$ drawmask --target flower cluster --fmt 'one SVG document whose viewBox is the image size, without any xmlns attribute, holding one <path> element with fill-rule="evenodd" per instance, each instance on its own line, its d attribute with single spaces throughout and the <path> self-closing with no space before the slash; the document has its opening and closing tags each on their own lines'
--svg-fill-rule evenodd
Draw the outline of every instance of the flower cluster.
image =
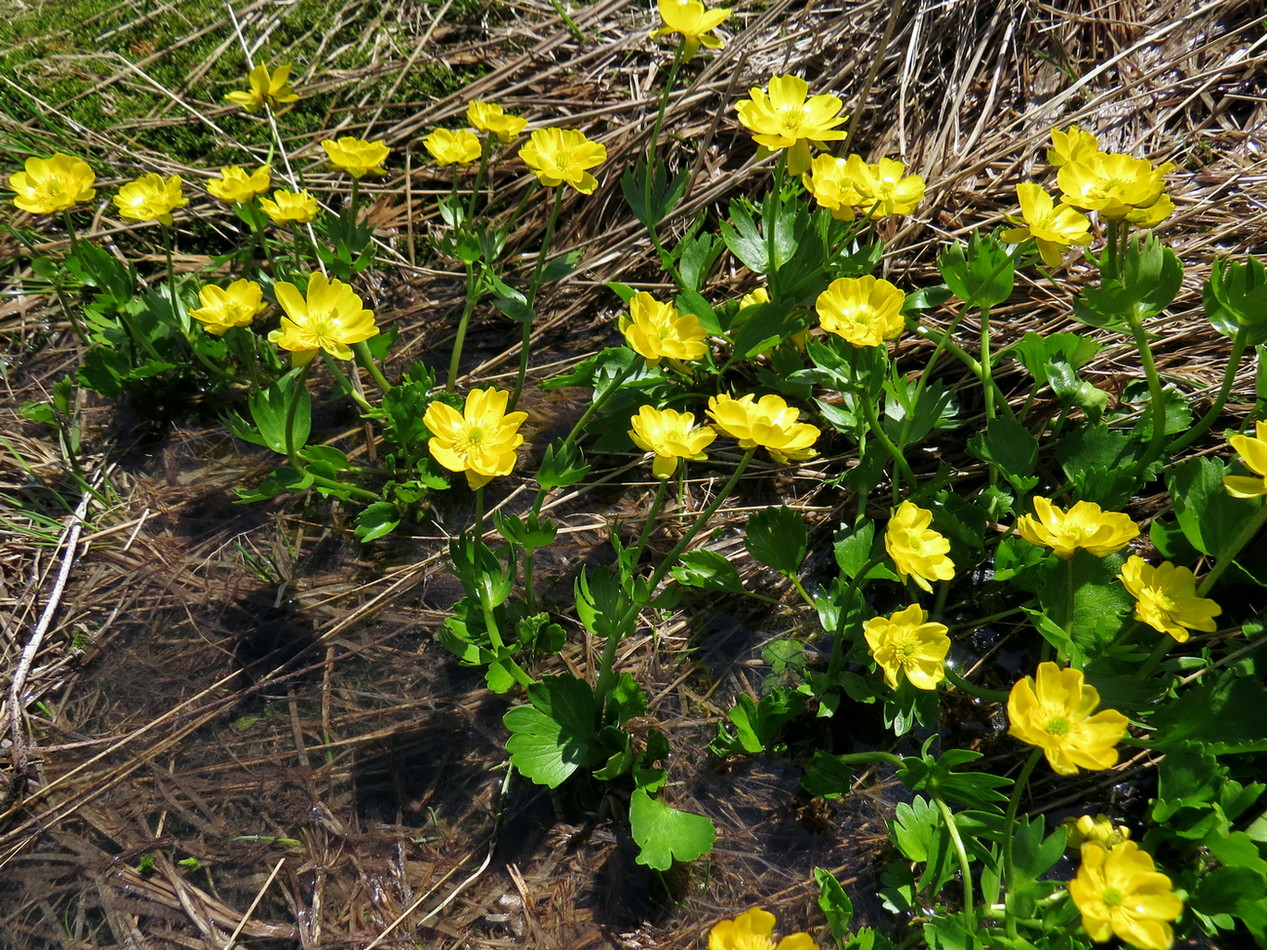
<svg viewBox="0 0 1267 950">
<path fill-rule="evenodd" d="M 927 613 L 916 603 L 888 617 L 875 617 L 863 624 L 863 633 L 875 661 L 882 670 L 888 685 L 895 689 L 899 687 L 898 673 L 902 674 L 913 686 L 925 690 L 932 690 L 945 678 L 944 661 L 950 647 L 947 627 L 941 623 L 929 622 Z"/>
<path fill-rule="evenodd" d="M 816 309 L 822 329 L 841 337 L 856 347 L 876 347 L 898 336 L 905 325 L 902 310 L 906 295 L 889 281 L 868 275 L 859 278 L 840 278 L 833 281 L 816 299 Z"/>
<path fill-rule="evenodd" d="M 470 488 L 478 489 L 495 477 L 509 474 L 514 468 L 517 448 L 525 441 L 517 429 L 528 418 L 525 412 L 505 412 L 511 395 L 507 392 L 491 387 L 471 391 L 466 397 L 463 413 L 438 400 L 430 402 L 422 421 L 433 436 L 427 443 L 431 455 L 449 471 L 465 473 Z"/>
<path fill-rule="evenodd" d="M 776 945 L 773 938 L 773 931 L 776 920 L 774 915 L 759 908 L 752 908 L 733 919 L 720 921 L 711 928 L 708 940 L 708 950 L 816 950 L 816 944 L 807 933 L 799 932 L 782 938 Z"/>
<path fill-rule="evenodd" d="M 1099 704 L 1099 693 L 1085 682 L 1082 671 L 1070 668 L 1061 669 L 1052 661 L 1039 664 L 1036 677 L 1027 677 L 1015 684 L 1010 693 L 1007 705 L 1010 735 L 1042 750 L 1053 770 L 1062 775 L 1076 775 L 1079 769 L 1100 770 L 1112 767 L 1118 760 L 1117 745 L 1126 734 L 1128 719 L 1116 710 L 1094 711 Z"/>
<path fill-rule="evenodd" d="M 236 327 L 250 326 L 255 318 L 265 307 L 261 285 L 251 280 L 239 279 L 222 288 L 215 285 L 204 285 L 199 292 L 200 307 L 191 310 L 189 315 L 203 325 L 208 333 L 219 336 Z"/>
<path fill-rule="evenodd" d="M 709 398 L 707 413 L 721 432 L 738 440 L 740 447 L 749 450 L 764 447 L 775 460 L 784 463 L 812 458 L 816 453 L 813 446 L 821 433 L 816 426 L 798 421 L 799 413 L 779 396 L 770 393 L 758 399 L 750 393 L 738 398 L 723 394 Z"/>
<path fill-rule="evenodd" d="M 301 293 L 293 283 L 279 282 L 274 285 L 275 297 L 285 313 L 280 322 L 280 327 L 270 332 L 269 340 L 292 353 L 293 362 L 298 365 L 308 364 L 321 350 L 338 359 L 351 359 L 353 355 L 349 345 L 362 342 L 379 333 L 372 311 L 364 308 L 362 300 L 351 287 L 337 279 L 331 280 L 319 272 L 310 275 L 306 295 Z"/>
<path fill-rule="evenodd" d="M 1136 601 L 1134 617 L 1161 633 L 1168 634 L 1178 642 L 1186 642 L 1189 638 L 1189 630 L 1212 632 L 1218 628 L 1214 618 L 1222 613 L 1220 606 L 1212 600 L 1198 596 L 1195 577 L 1190 569 L 1167 562 L 1155 567 L 1150 565 L 1141 557 L 1133 556 L 1122 567 L 1119 577 L 1126 589 Z"/>
<path fill-rule="evenodd" d="M 1076 502 L 1067 512 L 1054 505 L 1049 499 L 1036 495 L 1032 501 L 1035 514 L 1022 516 L 1017 523 L 1017 532 L 1025 540 L 1034 545 L 1049 547 L 1060 559 L 1069 560 L 1080 547 L 1096 557 L 1104 557 L 1120 550 L 1139 535 L 1139 528 L 1127 515 L 1115 512 L 1104 512 L 1099 505 L 1085 501 Z"/>
<path fill-rule="evenodd" d="M 925 182 L 920 175 L 906 175 L 903 162 L 883 157 L 878 163 L 868 164 L 860 155 L 852 154 L 846 158 L 824 155 L 817 156 L 811 161 L 809 169 L 802 177 L 803 185 L 820 206 L 828 208 L 837 220 L 851 221 L 859 213 L 876 219 L 911 213 L 924 198 Z"/>
<path fill-rule="evenodd" d="M 890 517 L 886 530 L 884 543 L 886 551 L 903 579 L 910 578 L 926 592 L 932 592 L 931 582 L 935 580 L 950 580 L 954 575 L 955 566 L 949 555 L 950 543 L 944 536 L 931 528 L 932 516 L 931 512 L 905 500 Z"/>
<path fill-rule="evenodd" d="M 1081 865 L 1075 879 L 1069 882 L 1068 892 L 1080 914 L 1083 928 L 1093 941 L 1104 942 L 1115 936 L 1139 950 L 1169 950 L 1175 940 L 1171 923 L 1183 913 L 1183 901 L 1174 891 L 1170 879 L 1156 869 L 1153 859 L 1134 842 L 1127 840 L 1110 846 L 1096 841 L 1089 841 L 1081 847 Z"/>
<path fill-rule="evenodd" d="M 788 150 L 787 162 L 788 172 L 800 176 L 810 168 L 810 146 L 824 147 L 826 142 L 843 139 L 846 133 L 836 128 L 846 121 L 848 117 L 838 115 L 844 103 L 839 97 L 828 94 L 808 96 L 808 82 L 796 76 L 786 75 L 770 78 L 768 92 L 758 87 L 749 90 L 750 99 L 740 100 L 736 106 L 740 122 L 753 133 L 754 142 L 770 151 Z"/>
<path fill-rule="evenodd" d="M 604 162 L 608 156 L 604 145 L 589 140 L 581 131 L 551 128 L 533 130 L 529 140 L 519 151 L 519 156 L 544 186 L 553 187 L 566 183 L 582 194 L 591 195 L 597 187 L 597 181 L 588 170 Z"/>
<path fill-rule="evenodd" d="M 220 177 L 211 179 L 207 186 L 208 194 L 225 204 L 244 204 L 265 193 L 271 185 L 271 169 L 267 166 L 262 166 L 250 172 L 239 166 L 229 166 L 220 168 Z"/>
<path fill-rule="evenodd" d="M 368 174 L 378 175 L 383 173 L 383 166 L 391 151 L 382 140 L 370 141 L 349 136 L 345 136 L 332 140 L 325 140 L 320 143 L 331 165 L 348 173 L 358 180 Z"/>
<path fill-rule="evenodd" d="M 716 430 L 705 426 L 695 426 L 695 416 L 689 412 L 678 412 L 669 408 L 658 410 L 650 406 L 643 406 L 631 419 L 630 439 L 642 450 L 654 453 L 653 473 L 657 478 L 666 479 L 673 475 L 681 459 L 700 460 L 706 458 L 704 451 L 716 438 Z"/>
<path fill-rule="evenodd" d="M 183 194 L 181 176 L 173 175 L 166 179 L 155 173 L 150 173 L 122 186 L 113 200 L 120 216 L 141 222 L 156 221 L 169 227 L 173 224 L 173 211 L 188 205 L 189 201 Z"/>
<path fill-rule="evenodd" d="M 654 366 L 662 359 L 687 362 L 699 359 L 707 353 L 706 333 L 694 314 L 680 314 L 672 304 L 656 301 L 648 292 L 637 292 L 630 301 L 628 313 L 621 316 L 618 326 L 630 348 L 643 357 L 649 365 Z"/>
<path fill-rule="evenodd" d="M 649 37 L 653 39 L 676 34 L 682 36 L 682 60 L 689 60 L 695 55 L 701 45 L 710 49 L 722 49 L 725 43 L 711 33 L 731 15 L 731 9 L 709 9 L 699 0 L 658 0 L 658 7 L 664 26 L 650 32 Z"/>
<path fill-rule="evenodd" d="M 226 100 L 240 106 L 248 112 L 258 112 L 266 107 L 275 108 L 279 105 L 295 101 L 299 98 L 289 80 L 291 65 L 280 65 L 272 75 L 264 64 L 259 64 L 252 68 L 248 76 L 249 90 L 232 92 L 226 95 Z"/>
<path fill-rule="evenodd" d="M 95 174 L 90 166 L 82 160 L 57 152 L 49 158 L 30 157 L 26 160 L 23 171 L 12 174 L 8 183 L 15 193 L 14 204 L 21 210 L 36 214 L 51 214 L 71 209 L 77 204 L 92 200 L 96 194 L 94 188 Z"/>
</svg>

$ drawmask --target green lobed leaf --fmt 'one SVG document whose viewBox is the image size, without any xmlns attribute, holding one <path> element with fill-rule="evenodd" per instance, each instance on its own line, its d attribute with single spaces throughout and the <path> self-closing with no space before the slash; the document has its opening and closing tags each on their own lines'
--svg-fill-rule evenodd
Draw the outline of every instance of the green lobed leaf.
<svg viewBox="0 0 1267 950">
<path fill-rule="evenodd" d="M 546 677 L 528 687 L 529 705 L 512 708 L 503 716 L 503 723 L 511 734 L 507 746 L 512 765 L 534 783 L 556 788 L 579 768 L 598 765 L 600 750 L 595 743 L 597 713 L 593 691 L 586 681 L 565 674 Z"/>
<path fill-rule="evenodd" d="M 630 823 L 632 835 L 640 850 L 635 862 L 656 870 L 668 871 L 675 861 L 682 862 L 691 861 L 711 851 L 716 839 L 716 830 L 709 818 L 674 809 L 651 797 L 641 788 L 636 788 L 630 798 Z"/>
<path fill-rule="evenodd" d="M 680 583 L 688 586 L 737 594 L 747 593 L 737 570 L 731 562 L 718 552 L 707 550 L 686 551 L 680 558 L 679 562 L 671 571 L 672 576 Z"/>
<path fill-rule="evenodd" d="M 946 246 L 939 258 L 939 266 L 943 279 L 952 292 L 970 306 L 991 308 L 1007 300 L 1013 290 L 1015 263 L 1005 245 L 996 237 L 973 230 L 967 245 L 959 243 Z"/>
<path fill-rule="evenodd" d="M 1166 471 L 1166 482 L 1174 503 L 1176 520 L 1188 541 L 1202 553 L 1213 556 L 1221 555 L 1224 547 L 1239 535 L 1244 525 L 1261 506 L 1261 500 L 1237 499 L 1227 494 L 1222 485 L 1222 478 L 1226 470 L 1223 462 L 1214 458 L 1189 458 Z"/>
<path fill-rule="evenodd" d="M 795 577 L 806 555 L 808 540 L 808 532 L 803 519 L 798 513 L 785 506 L 767 508 L 750 516 L 747 523 L 744 544 L 749 553 L 763 564 L 788 577 Z"/>
<path fill-rule="evenodd" d="M 834 939 L 839 943 L 844 937 L 853 918 L 854 910 L 852 903 L 840 883 L 830 871 L 816 866 L 813 871 L 814 880 L 819 888 L 818 905 L 824 914 Z"/>
<path fill-rule="evenodd" d="M 355 535 L 364 544 L 385 536 L 395 529 L 400 523 L 402 516 L 396 505 L 385 501 L 379 501 L 368 506 L 359 513 L 356 520 Z"/>
</svg>

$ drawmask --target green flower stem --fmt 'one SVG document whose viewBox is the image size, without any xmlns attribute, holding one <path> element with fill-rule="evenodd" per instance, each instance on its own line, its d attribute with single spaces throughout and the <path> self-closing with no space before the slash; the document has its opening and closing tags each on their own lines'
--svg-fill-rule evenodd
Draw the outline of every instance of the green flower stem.
<svg viewBox="0 0 1267 950">
<path fill-rule="evenodd" d="M 772 298 L 778 296 L 773 281 L 777 268 L 776 263 L 776 253 L 777 247 L 775 223 L 780 215 L 776 212 L 770 221 L 765 220 L 764 209 L 761 223 L 766 241 L 767 264 L 765 273 L 767 290 Z M 778 154 L 771 191 L 772 199 L 782 205 L 782 191 L 786 175 L 787 149 L 781 149 Z"/>
<path fill-rule="evenodd" d="M 964 692 L 977 698 L 993 702 L 1006 702 L 1011 694 L 1007 691 L 995 690 L 978 686 L 963 677 L 948 665 L 943 665 L 944 677 L 953 685 Z"/>
<path fill-rule="evenodd" d="M 1138 480 L 1148 466 L 1161 456 L 1165 446 L 1166 434 L 1165 430 L 1166 414 L 1163 389 L 1146 333 L 1138 315 L 1132 313 L 1127 315 L 1127 321 L 1137 347 L 1148 384 L 1153 418 L 1153 429 L 1151 438 L 1144 456 L 1140 459 L 1135 468 L 1134 477 Z"/>
<path fill-rule="evenodd" d="M 657 490 L 635 545 L 631 559 L 630 566 L 630 571 L 636 571 L 647 541 L 654 526 L 655 521 L 658 516 L 667 492 L 668 478 L 658 478 Z"/>
<path fill-rule="evenodd" d="M 561 205 L 563 192 L 562 185 L 556 187 L 541 247 L 535 265 L 529 290 L 526 296 L 528 309 L 533 311 L 543 272 L 545 263 L 553 238 Z M 513 411 L 522 393 L 527 371 L 530 353 L 532 320 L 524 320 L 519 367 L 513 392 L 507 408 L 507 412 Z"/>
<path fill-rule="evenodd" d="M 662 266 L 666 268 L 680 285 L 681 281 L 677 269 L 663 248 L 658 232 L 659 221 L 653 217 L 652 194 L 658 162 L 657 153 L 659 136 L 662 129 L 668 101 L 676 82 L 682 61 L 686 41 L 684 36 L 675 51 L 673 62 L 660 101 L 648 147 L 643 186 L 644 220 L 650 239 Z"/>
<path fill-rule="evenodd" d="M 1149 677 L 1161 662 L 1171 651 L 1176 641 L 1168 634 L 1158 634 L 1159 639 L 1156 645 L 1146 660 L 1134 675 L 1135 679 L 1145 680 Z"/>
<path fill-rule="evenodd" d="M 366 342 L 362 341 L 351 345 L 358 364 L 368 371 L 382 393 L 386 393 L 393 388 L 381 371 L 369 350 Z"/>
<path fill-rule="evenodd" d="M 951 340 L 948 334 L 939 334 L 930 328 L 917 323 L 912 328 L 914 333 L 932 341 L 960 360 L 984 385 L 994 389 L 997 408 L 1002 409 L 1003 413 L 1011 418 L 1015 418 L 1013 411 L 990 375 L 977 360 Z"/>
<path fill-rule="evenodd" d="M 562 443 L 559 451 L 563 451 L 575 444 L 584 428 L 592 417 L 597 414 L 608 400 L 633 373 L 644 365 L 644 359 L 635 354 L 635 358 L 626 366 L 620 369 L 602 394 L 592 399 L 577 422 Z"/>
<path fill-rule="evenodd" d="M 1008 830 L 1003 841 L 1003 877 L 1005 884 L 1006 933 L 1011 938 L 1017 937 L 1017 919 L 1011 911 L 1011 905 L 1015 888 L 1014 847 L 1015 836 L 1010 831 L 1015 823 L 1020 801 L 1033 771 L 1043 754 L 1040 749 L 1034 749 L 1025 763 L 1015 783 L 1005 816 L 1003 828 Z"/>
<path fill-rule="evenodd" d="M 814 600 L 796 575 L 786 575 L 791 582 L 798 593 L 811 609 L 816 610 L 817 606 Z"/>
<path fill-rule="evenodd" d="M 481 154 L 475 182 L 473 186 L 468 206 L 467 217 L 468 221 L 474 218 L 476 206 L 486 173 L 489 159 L 492 148 L 492 133 L 486 133 L 481 143 Z M 454 194 L 456 195 L 457 178 L 456 165 L 454 171 Z"/>
<path fill-rule="evenodd" d="M 468 261 L 465 265 L 466 277 L 466 296 L 456 335 L 450 360 L 446 388 L 449 393 L 455 391 L 455 386 L 458 374 L 459 364 L 471 316 L 479 297 L 478 284 L 474 275 L 474 265 Z"/>
<path fill-rule="evenodd" d="M 648 582 L 647 590 L 653 592 L 664 577 L 677 562 L 678 558 L 730 495 L 755 454 L 755 449 L 749 449 L 744 454 L 731 477 L 696 521 L 659 565 Z M 616 625 L 604 648 L 594 694 L 600 709 L 604 705 L 613 681 L 612 666 L 618 642 L 625 636 L 643 606 L 634 602 L 626 610 Z"/>
<path fill-rule="evenodd" d="M 894 754 L 876 751 L 867 752 L 851 753 L 834 756 L 838 761 L 847 766 L 878 764 L 885 764 L 900 768 L 904 763 L 903 758 Z"/>
<path fill-rule="evenodd" d="M 1231 541 L 1225 549 L 1218 554 L 1215 565 L 1208 575 L 1202 581 L 1197 590 L 1197 596 L 1203 597 L 1210 591 L 1221 576 L 1234 562 L 1235 558 L 1241 551 L 1259 532 L 1267 521 L 1267 505 L 1260 505 L 1256 514 L 1246 522 L 1242 529 Z"/>
<path fill-rule="evenodd" d="M 173 319 L 180 325 L 180 310 L 176 287 L 172 241 L 169 227 L 161 226 L 160 231 L 162 235 L 167 268 L 169 299 L 171 303 Z M 185 327 L 181 326 L 182 332 Z"/>
<path fill-rule="evenodd" d="M 835 674 L 842 658 L 843 646 L 843 630 L 846 613 L 845 604 L 852 599 L 852 594 L 859 586 L 863 578 L 866 578 L 872 569 L 884 561 L 884 557 L 873 557 L 864 566 L 850 581 L 844 592 L 840 609 L 837 629 L 833 632 L 834 636 L 831 655 L 828 664 L 827 675 L 828 679 Z"/>
<path fill-rule="evenodd" d="M 940 812 L 955 849 L 960 868 L 964 897 L 962 916 L 965 930 L 971 935 L 976 929 L 973 884 L 970 863 L 953 814 L 939 795 L 934 794 L 932 797 Z"/>
<path fill-rule="evenodd" d="M 359 193 L 359 178 L 354 176 L 352 180 L 349 205 L 349 214 L 352 225 L 355 226 L 357 222 L 357 216 Z"/>
<path fill-rule="evenodd" d="M 284 430 L 286 453 L 291 465 L 298 470 L 304 470 L 302 460 L 298 457 L 296 448 L 294 444 L 294 424 L 301 392 L 305 389 L 311 363 L 305 365 L 295 382 L 287 407 Z"/>
<path fill-rule="evenodd" d="M 990 316 L 988 307 L 982 306 L 980 310 L 980 360 L 983 376 L 983 387 L 984 407 L 987 425 L 995 419 L 995 389 L 992 378 L 992 361 L 990 347 Z M 991 479 L 994 480 L 995 469 L 991 466 Z"/>
<path fill-rule="evenodd" d="M 356 390 L 352 383 L 339 367 L 337 361 L 322 349 L 321 354 L 323 358 L 343 393 L 348 396 L 365 412 L 373 412 L 374 408 L 363 395 Z"/>
<path fill-rule="evenodd" d="M 231 327 L 225 335 L 228 345 L 239 361 L 245 365 L 253 391 L 258 392 L 262 388 L 259 377 L 257 364 L 258 360 L 255 345 L 255 338 L 248 328 L 242 327 Z"/>
<path fill-rule="evenodd" d="M 487 584 L 481 583 L 478 587 L 481 610 L 490 642 L 494 651 L 518 684 L 526 688 L 535 682 L 509 653 L 501 633 L 491 601 Z M 476 489 L 476 505 L 478 516 L 476 520 L 474 542 L 483 547 L 483 488 Z"/>
<path fill-rule="evenodd" d="M 879 420 L 875 403 L 867 393 L 859 392 L 857 402 L 862 410 L 871 434 L 878 440 L 893 460 L 897 468 L 909 486 L 914 487 L 917 479 L 900 449 L 893 443 Z M 895 502 L 898 496 L 899 487 L 896 480 L 893 487 Z"/>
<path fill-rule="evenodd" d="M 1231 393 L 1234 383 L 1235 375 L 1247 346 L 1248 336 L 1248 328 L 1240 328 L 1233 339 L 1232 350 L 1220 389 L 1213 404 L 1199 422 L 1185 433 L 1177 437 L 1165 447 L 1166 455 L 1171 456 L 1185 449 L 1205 434 L 1218 419 Z"/>
<path fill-rule="evenodd" d="M 1102 279 L 1116 279 L 1120 270 L 1119 251 L 1119 241 L 1120 221 L 1116 220 L 1108 221 L 1105 252 L 1101 255 L 1102 269 Z"/>
</svg>

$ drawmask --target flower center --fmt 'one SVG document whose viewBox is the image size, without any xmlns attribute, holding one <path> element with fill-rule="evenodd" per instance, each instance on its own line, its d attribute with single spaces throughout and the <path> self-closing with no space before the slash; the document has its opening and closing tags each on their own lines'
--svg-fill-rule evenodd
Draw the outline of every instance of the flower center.
<svg viewBox="0 0 1267 950">
<path fill-rule="evenodd" d="M 482 429 L 478 424 L 473 424 L 468 427 L 466 435 L 467 442 L 472 446 L 476 446 L 482 443 L 484 436 Z"/>
<path fill-rule="evenodd" d="M 1066 717 L 1060 716 L 1056 716 L 1049 720 L 1046 727 L 1046 731 L 1051 735 L 1059 737 L 1066 735 L 1069 731 L 1069 723 Z"/>
<path fill-rule="evenodd" d="M 1111 887 L 1106 887 L 1102 895 L 1102 899 L 1106 906 L 1111 907 L 1119 907 L 1123 902 L 1123 896 L 1118 889 Z"/>
<path fill-rule="evenodd" d="M 804 121 L 804 106 L 799 106 L 786 105 L 779 107 L 781 128 L 785 131 L 790 132 L 798 130 Z"/>
<path fill-rule="evenodd" d="M 911 665 L 919 646 L 918 639 L 912 630 L 905 630 L 895 635 L 893 649 L 899 664 L 905 667 Z"/>
</svg>

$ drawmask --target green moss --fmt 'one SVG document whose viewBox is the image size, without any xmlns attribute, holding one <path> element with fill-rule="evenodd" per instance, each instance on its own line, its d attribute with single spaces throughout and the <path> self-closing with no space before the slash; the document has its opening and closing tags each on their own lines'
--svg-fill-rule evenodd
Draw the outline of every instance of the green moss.
<svg viewBox="0 0 1267 950">
<path fill-rule="evenodd" d="M 146 17 L 111 0 L 64 0 L 28 10 L 0 23 L 0 73 L 11 77 L 14 85 L 0 84 L 0 110 L 31 129 L 25 139 L 4 143 L 10 163 L 31 151 L 71 150 L 84 155 L 84 129 L 141 153 L 152 152 L 203 168 L 243 161 L 243 147 L 267 148 L 270 130 L 260 118 L 224 108 L 225 93 L 245 87 L 246 60 L 222 6 L 195 0 L 179 0 L 161 15 Z M 479 73 L 450 69 L 431 62 L 417 62 L 401 80 L 398 69 L 367 73 L 372 58 L 404 62 L 417 39 L 397 20 L 380 16 L 383 6 L 367 3 L 349 6 L 327 0 L 304 0 L 274 10 L 278 20 L 255 59 L 271 65 L 293 63 L 301 100 L 286 110 L 280 121 L 284 137 L 299 144 L 336 125 L 364 103 L 385 105 L 377 121 L 383 128 L 416 112 L 420 105 L 461 88 Z M 452 21 L 479 13 L 485 0 L 467 0 L 446 14 Z M 377 55 L 364 38 L 368 35 L 379 45 Z"/>
</svg>

